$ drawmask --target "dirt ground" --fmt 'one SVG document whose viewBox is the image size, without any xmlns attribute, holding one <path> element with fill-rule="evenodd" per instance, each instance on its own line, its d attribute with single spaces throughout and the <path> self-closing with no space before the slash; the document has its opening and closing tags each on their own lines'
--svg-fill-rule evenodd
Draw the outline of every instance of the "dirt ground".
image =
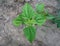
<svg viewBox="0 0 60 46">
<path fill-rule="evenodd" d="M 56 24 L 52 24 L 50 21 L 46 21 L 46 22 L 42 27 L 36 26 L 37 28 L 37 32 L 35 41 L 32 43 L 32 45 L 28 42 L 23 33 L 22 27 L 23 29 L 24 25 L 22 25 L 19 27 L 17 27 L 13 26 L 12 21 L 20 12 L 21 14 L 21 9 L 23 8 L 21 8 L 24 4 L 26 2 L 30 2 L 33 7 L 36 7 L 34 6 L 38 3 L 42 3 L 46 4 L 44 5 L 48 7 L 45 8 L 49 10 L 49 13 L 51 13 L 55 15 L 57 13 L 56 10 L 60 9 L 60 1 L 58 0 L 31 0 L 33 1 L 29 0 L 25 0 L 25 1 L 24 3 L 23 0 L 22 1 L 22 2 L 18 0 L 16 3 L 14 0 L 0 0 L 0 46 L 60 46 L 60 29 L 56 27 L 58 26 Z"/>
</svg>

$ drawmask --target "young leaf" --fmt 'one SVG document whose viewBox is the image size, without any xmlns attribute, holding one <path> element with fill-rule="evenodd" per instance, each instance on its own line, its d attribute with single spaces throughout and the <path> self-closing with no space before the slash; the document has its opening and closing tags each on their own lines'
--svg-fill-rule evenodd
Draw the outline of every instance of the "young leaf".
<svg viewBox="0 0 60 46">
<path fill-rule="evenodd" d="M 30 19 L 33 17 L 34 17 L 35 13 L 34 14 L 34 10 L 30 4 L 26 3 L 23 7 L 22 11 L 23 13 L 23 17 Z"/>
<path fill-rule="evenodd" d="M 36 20 L 34 19 L 29 19 L 24 22 L 27 26 L 31 26 L 36 24 Z"/>
<path fill-rule="evenodd" d="M 39 14 L 38 13 L 35 19 L 36 20 L 36 24 L 40 26 L 44 24 L 46 21 L 46 16 Z"/>
<path fill-rule="evenodd" d="M 56 15 L 54 19 L 52 19 L 53 24 L 54 23 L 56 23 L 58 28 L 60 27 L 60 9 L 59 9 L 55 12 L 57 13 L 57 17 Z"/>
<path fill-rule="evenodd" d="M 44 4 L 42 2 L 41 4 L 37 4 L 36 7 L 36 11 L 39 13 L 44 11 Z"/>
<path fill-rule="evenodd" d="M 25 36 L 29 41 L 31 44 L 35 38 L 36 34 L 36 30 L 33 26 L 29 26 L 24 28 L 24 34 Z"/>
<path fill-rule="evenodd" d="M 47 12 L 49 11 L 47 10 L 45 10 L 46 15 L 47 19 L 51 20 L 55 18 L 56 17 L 51 14 Z"/>
<path fill-rule="evenodd" d="M 60 28 L 60 23 L 57 23 L 57 27 Z"/>
<path fill-rule="evenodd" d="M 55 18 L 52 14 L 47 14 L 47 19 L 51 20 Z"/>
<path fill-rule="evenodd" d="M 53 20 L 52 18 L 52 23 L 56 24 L 54 23 L 56 23 L 58 28 L 60 27 L 60 19 L 56 18 L 54 18 Z"/>
<path fill-rule="evenodd" d="M 13 25 L 18 27 L 18 25 L 19 27 L 21 23 L 22 25 L 22 17 L 21 16 L 23 15 L 18 15 L 13 21 Z"/>
</svg>

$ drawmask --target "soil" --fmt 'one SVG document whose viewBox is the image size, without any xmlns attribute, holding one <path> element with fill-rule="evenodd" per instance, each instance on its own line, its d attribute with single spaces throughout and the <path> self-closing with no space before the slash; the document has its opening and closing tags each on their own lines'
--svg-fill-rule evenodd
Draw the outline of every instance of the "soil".
<svg viewBox="0 0 60 46">
<path fill-rule="evenodd" d="M 58 26 L 56 24 L 52 24 L 50 21 L 46 21 L 46 22 L 43 26 L 39 27 L 41 26 L 36 26 L 37 28 L 36 38 L 34 42 L 31 44 L 33 45 L 31 45 L 27 39 L 25 38 L 22 28 L 25 26 L 23 25 L 19 26 L 21 27 L 16 27 L 12 24 L 12 20 L 19 14 L 21 13 L 22 7 L 26 2 L 29 2 L 35 9 L 36 4 L 39 3 L 44 3 L 46 7 L 47 10 L 48 8 L 49 12 L 50 13 L 55 15 L 58 13 L 56 11 L 60 9 L 60 4 L 59 6 L 60 2 L 60 1 L 56 0 L 25 0 L 21 2 L 22 1 L 16 0 L 0 0 L 0 46 L 55 46 L 60 46 L 60 29 L 56 27 Z"/>
</svg>

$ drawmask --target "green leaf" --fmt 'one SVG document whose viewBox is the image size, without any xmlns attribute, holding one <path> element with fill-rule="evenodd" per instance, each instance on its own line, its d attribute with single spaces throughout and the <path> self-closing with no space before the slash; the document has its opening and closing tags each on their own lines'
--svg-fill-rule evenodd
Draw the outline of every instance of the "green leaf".
<svg viewBox="0 0 60 46">
<path fill-rule="evenodd" d="M 36 19 L 35 17 L 36 23 L 37 25 L 42 26 L 46 21 L 46 16 L 45 16 L 41 14 L 37 14 Z"/>
<path fill-rule="evenodd" d="M 54 18 L 56 18 L 51 14 L 47 14 L 47 19 L 52 20 Z"/>
<path fill-rule="evenodd" d="M 36 7 L 36 11 L 39 12 L 39 13 L 44 11 L 44 4 L 42 2 L 41 4 L 37 4 Z"/>
<path fill-rule="evenodd" d="M 53 21 L 52 22 L 55 24 L 56 22 L 58 29 L 60 26 L 60 19 L 56 18 L 55 18 L 51 20 Z"/>
<path fill-rule="evenodd" d="M 59 19 L 60 19 L 60 9 L 57 10 L 57 14 L 56 18 Z"/>
<path fill-rule="evenodd" d="M 55 19 L 57 20 L 53 21 L 56 23 L 58 28 L 60 28 L 60 20 Z"/>
<path fill-rule="evenodd" d="M 55 18 L 55 23 L 60 23 L 60 20 L 56 19 Z"/>
<path fill-rule="evenodd" d="M 46 19 L 40 19 L 42 20 L 37 20 L 36 23 L 40 26 L 42 26 L 46 21 Z"/>
<path fill-rule="evenodd" d="M 54 19 L 52 19 L 52 22 L 57 24 L 57 27 L 60 28 L 60 10 L 59 8 L 56 12 L 57 15 L 56 15 Z"/>
<path fill-rule="evenodd" d="M 60 28 L 60 23 L 57 23 L 57 27 Z"/>
<path fill-rule="evenodd" d="M 25 24 L 29 26 L 33 25 L 37 22 L 33 19 L 31 20 L 29 20 L 25 21 Z"/>
<path fill-rule="evenodd" d="M 32 26 L 27 26 L 29 27 L 25 27 L 24 30 L 24 34 L 25 36 L 29 41 L 31 44 L 34 40 L 36 35 L 36 29 Z"/>
<path fill-rule="evenodd" d="M 32 19 L 30 18 L 34 17 L 35 13 L 33 8 L 32 7 L 29 3 L 26 3 L 23 7 L 22 13 L 23 11 L 23 17 L 26 19 Z"/>
<path fill-rule="evenodd" d="M 22 24 L 22 17 L 21 16 L 23 15 L 18 15 L 13 21 L 13 25 L 17 27 L 21 25 L 19 24 Z"/>
</svg>

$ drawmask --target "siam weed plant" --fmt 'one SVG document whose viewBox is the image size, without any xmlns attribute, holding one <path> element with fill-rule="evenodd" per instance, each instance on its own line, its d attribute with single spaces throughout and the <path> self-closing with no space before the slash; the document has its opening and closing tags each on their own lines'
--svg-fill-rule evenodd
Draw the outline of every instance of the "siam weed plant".
<svg viewBox="0 0 60 46">
<path fill-rule="evenodd" d="M 13 21 L 13 25 L 15 25 L 17 27 L 21 25 L 22 24 L 26 25 L 25 26 L 23 29 L 24 34 L 27 40 L 29 40 L 29 41 L 31 44 L 34 40 L 36 36 L 36 29 L 35 25 L 37 25 L 41 26 L 45 23 L 47 19 L 52 19 L 53 17 L 49 15 L 51 14 L 48 14 L 48 13 L 44 11 L 44 6 L 45 8 L 44 4 L 37 4 L 35 10 L 33 8 L 29 3 L 25 3 L 25 4 L 22 8 L 22 13 L 17 16 Z"/>
</svg>

